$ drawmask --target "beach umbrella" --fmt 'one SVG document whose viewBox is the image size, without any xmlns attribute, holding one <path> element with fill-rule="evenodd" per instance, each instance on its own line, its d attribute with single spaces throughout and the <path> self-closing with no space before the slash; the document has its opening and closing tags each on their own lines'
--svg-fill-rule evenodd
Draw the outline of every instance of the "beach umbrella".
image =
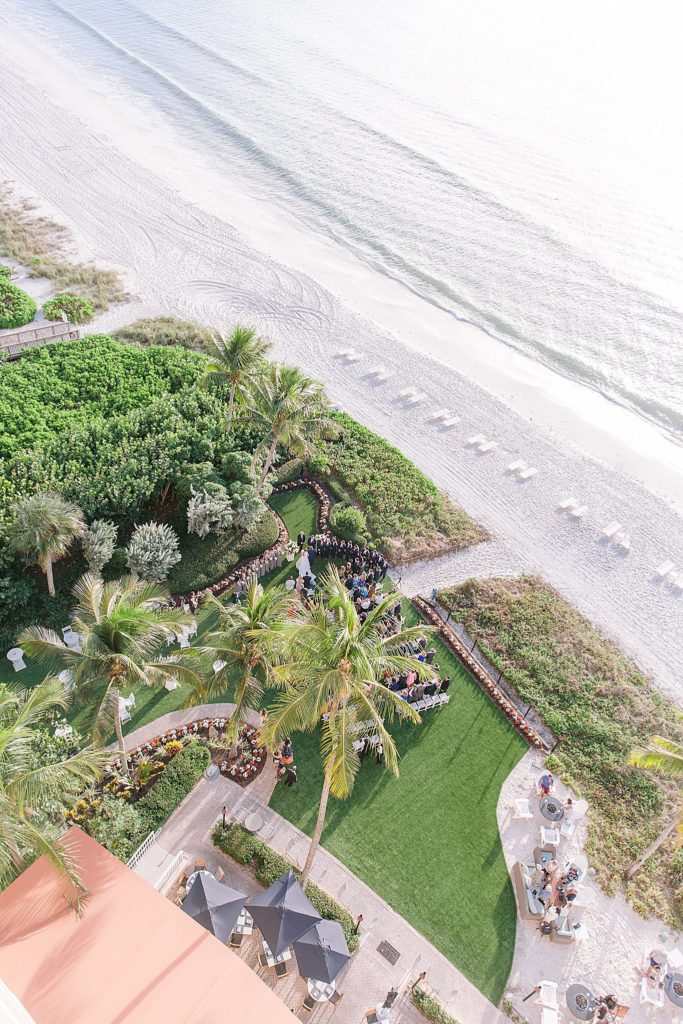
<svg viewBox="0 0 683 1024">
<path fill-rule="evenodd" d="M 249 902 L 249 911 L 274 956 L 278 956 L 317 922 L 322 919 L 305 895 L 292 870 L 290 868 L 269 888 Z"/>
<path fill-rule="evenodd" d="M 211 875 L 200 873 L 195 879 L 182 905 L 182 910 L 212 933 L 222 942 L 226 942 L 233 931 L 247 898 L 245 895 L 218 881 Z"/>
<path fill-rule="evenodd" d="M 328 983 L 333 982 L 346 962 L 351 958 L 341 925 L 335 921 L 323 919 L 315 924 L 298 939 L 293 942 L 300 976 Z"/>
</svg>

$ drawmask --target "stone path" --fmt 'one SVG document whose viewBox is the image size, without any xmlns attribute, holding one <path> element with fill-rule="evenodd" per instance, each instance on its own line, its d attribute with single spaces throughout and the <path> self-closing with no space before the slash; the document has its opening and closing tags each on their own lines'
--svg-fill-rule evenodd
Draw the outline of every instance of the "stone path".
<svg viewBox="0 0 683 1024">
<path fill-rule="evenodd" d="M 358 1024 L 367 1010 L 380 1002 L 393 984 L 402 992 L 392 1017 L 392 1024 L 409 1024 L 423 1020 L 410 1001 L 408 987 L 421 970 L 426 970 L 429 987 L 446 1009 L 462 1022 L 476 1020 L 478 1024 L 502 1024 L 505 1018 L 456 968 L 392 908 L 323 847 L 318 851 L 311 878 L 355 916 L 363 913 L 362 942 L 339 982 L 345 997 L 335 1011 L 335 1024 Z M 275 783 L 275 771 L 270 763 L 254 783 L 245 789 L 225 777 L 203 778 L 164 825 L 158 842 L 173 853 L 183 850 L 193 859 L 203 859 L 210 867 L 223 866 L 226 882 L 251 895 L 260 889 L 250 872 L 221 853 L 211 843 L 210 834 L 225 805 L 230 819 L 256 810 L 265 822 L 258 833 L 279 853 L 301 868 L 308 846 L 308 837 L 266 805 Z M 201 708 L 171 714 L 132 734 L 131 741 L 137 742 L 203 714 Z M 284 1000 L 297 1014 L 305 991 L 301 980 L 292 975 L 276 988 Z M 258 943 L 255 937 L 239 953 L 258 970 L 269 984 L 275 985 L 274 972 L 258 967 Z M 376 949 L 383 940 L 389 942 L 400 955 L 394 966 Z M 334 1008 L 323 1005 L 312 1012 L 316 1020 L 325 1020 Z M 229 705 L 220 705 L 220 714 L 227 714 Z M 212 714 L 219 713 L 214 704 Z"/>
<path fill-rule="evenodd" d="M 528 564 L 503 543 L 495 540 L 472 546 L 462 551 L 412 563 L 406 566 L 390 569 L 391 575 L 403 592 L 409 597 L 419 595 L 429 598 L 433 587 L 440 589 L 459 584 L 470 578 L 515 577 L 529 571 Z"/>
</svg>

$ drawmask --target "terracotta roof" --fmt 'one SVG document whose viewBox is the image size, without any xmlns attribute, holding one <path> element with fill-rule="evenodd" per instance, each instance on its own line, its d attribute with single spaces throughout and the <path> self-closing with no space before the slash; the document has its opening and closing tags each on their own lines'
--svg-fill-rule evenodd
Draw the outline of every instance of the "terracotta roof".
<svg viewBox="0 0 683 1024">
<path fill-rule="evenodd" d="M 40 1024 L 224 1024 L 227 1019 L 233 1024 L 292 1024 L 292 1013 L 237 955 L 155 890 L 81 830 L 72 827 L 65 840 L 73 851 L 91 896 L 81 919 L 64 904 L 62 881 L 44 856 L 34 863 L 0 895 L 0 977 Z"/>
</svg>

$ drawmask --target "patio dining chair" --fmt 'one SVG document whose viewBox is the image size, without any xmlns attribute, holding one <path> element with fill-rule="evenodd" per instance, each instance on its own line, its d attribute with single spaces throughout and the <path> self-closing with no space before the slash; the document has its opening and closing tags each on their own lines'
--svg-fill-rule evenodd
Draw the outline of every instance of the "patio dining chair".
<svg viewBox="0 0 683 1024">
<path fill-rule="evenodd" d="M 335 1008 L 341 1001 L 344 997 L 344 994 L 336 990 L 335 990 L 330 997 L 329 1001 Z"/>
<path fill-rule="evenodd" d="M 259 956 L 259 962 L 260 966 L 267 967 L 269 966 L 268 961 L 268 959 L 265 953 L 260 953 Z"/>
<path fill-rule="evenodd" d="M 302 1009 L 307 1012 L 312 1011 L 316 1006 L 316 1001 L 308 993 L 304 998 L 302 1005 Z"/>
<path fill-rule="evenodd" d="M 233 932 L 230 939 L 230 946 L 234 948 L 239 948 L 241 945 L 244 937 L 243 933 Z"/>
<path fill-rule="evenodd" d="M 288 968 L 286 962 L 275 963 L 275 973 L 277 978 L 285 978 L 288 974 Z"/>
</svg>

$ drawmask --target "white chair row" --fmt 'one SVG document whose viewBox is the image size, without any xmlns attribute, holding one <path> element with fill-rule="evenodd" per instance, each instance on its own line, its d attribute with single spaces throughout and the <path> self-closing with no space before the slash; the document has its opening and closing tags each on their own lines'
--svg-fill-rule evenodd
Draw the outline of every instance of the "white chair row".
<svg viewBox="0 0 683 1024">
<path fill-rule="evenodd" d="M 433 696 L 427 696 L 409 705 L 419 712 L 434 707 L 438 707 L 444 704 L 448 704 L 450 699 L 450 695 L 446 693 L 442 694 L 436 694 Z"/>
<path fill-rule="evenodd" d="M 380 743 L 380 738 L 378 734 L 375 734 L 371 736 L 358 739 L 353 741 L 353 748 L 356 753 L 359 753 L 368 739 L 371 747 L 375 747 Z"/>
</svg>

